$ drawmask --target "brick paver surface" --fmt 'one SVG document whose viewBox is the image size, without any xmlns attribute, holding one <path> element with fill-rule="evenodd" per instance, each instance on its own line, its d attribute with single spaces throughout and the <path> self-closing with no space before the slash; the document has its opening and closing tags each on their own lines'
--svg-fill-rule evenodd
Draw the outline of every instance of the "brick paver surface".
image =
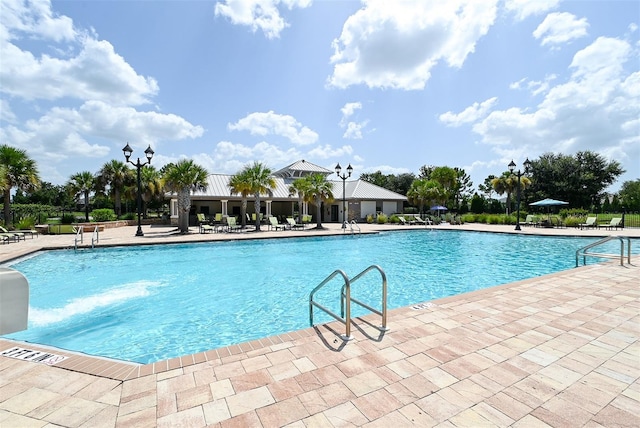
<svg viewBox="0 0 640 428">
<path fill-rule="evenodd" d="M 345 328 L 336 323 L 164 363 L 139 367 L 121 364 L 116 370 L 81 364 L 81 357 L 72 355 L 66 368 L 0 357 L 0 426 L 131 427 L 364 426 L 368 427 L 411 426 L 555 426 L 640 426 L 640 275 L 637 256 L 625 267 L 613 262 L 589 266 L 430 302 L 389 312 L 389 331 L 381 333 L 373 326 L 379 321 L 373 316 L 355 320 L 352 340 L 344 343 L 336 334 Z M 0 339 L 0 351 L 16 346 L 16 342 Z M 101 375 L 92 374 L 91 367 L 103 371 Z"/>
</svg>

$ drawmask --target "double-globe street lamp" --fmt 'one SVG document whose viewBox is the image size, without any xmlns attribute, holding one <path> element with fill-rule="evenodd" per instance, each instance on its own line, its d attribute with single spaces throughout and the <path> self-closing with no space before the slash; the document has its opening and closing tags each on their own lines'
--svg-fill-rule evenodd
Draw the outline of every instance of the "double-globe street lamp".
<svg viewBox="0 0 640 428">
<path fill-rule="evenodd" d="M 517 212 L 516 225 L 515 230 L 519 231 L 521 230 L 520 223 L 520 213 L 521 191 L 521 177 L 523 174 L 519 168 L 516 174 L 518 179 L 517 186 Z M 531 163 L 527 158 L 523 164 L 524 168 L 524 173 L 527 174 Z M 513 160 L 508 165 L 509 170 L 513 175 L 516 165 Z"/>
<path fill-rule="evenodd" d="M 136 167 L 137 171 L 137 231 L 135 236 L 144 236 L 141 226 L 142 197 L 141 194 L 141 168 L 146 165 L 151 163 L 151 160 L 154 154 L 154 152 L 149 145 L 147 149 L 144 151 L 147 161 L 141 164 L 140 158 L 137 158 L 137 162 L 135 163 L 130 160 L 131 155 L 133 151 L 127 142 L 127 145 L 122 149 L 126 160 L 126 162 L 130 163 Z"/>
<path fill-rule="evenodd" d="M 335 166 L 335 171 L 338 176 L 343 182 L 343 191 L 342 193 L 343 211 L 342 228 L 347 228 L 345 223 L 346 219 L 346 202 L 345 187 L 346 179 L 350 177 L 352 173 L 353 169 L 351 165 L 349 164 L 346 170 L 347 174 L 341 174 L 342 169 L 339 163 Z"/>
</svg>

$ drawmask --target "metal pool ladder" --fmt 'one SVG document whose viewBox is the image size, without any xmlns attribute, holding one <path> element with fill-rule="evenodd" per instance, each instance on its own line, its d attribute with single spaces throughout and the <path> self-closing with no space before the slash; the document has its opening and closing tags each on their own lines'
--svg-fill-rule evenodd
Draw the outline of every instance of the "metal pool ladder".
<svg viewBox="0 0 640 428">
<path fill-rule="evenodd" d="M 314 327 L 314 314 L 313 309 L 316 307 L 324 311 L 335 319 L 345 324 L 345 334 L 340 337 L 344 340 L 347 341 L 352 339 L 351 332 L 351 302 L 355 303 L 381 316 L 382 320 L 381 326 L 377 328 L 382 331 L 387 331 L 387 281 L 385 272 L 378 265 L 372 265 L 367 268 L 351 279 L 341 270 L 336 270 L 328 276 L 311 291 L 309 298 L 309 315 L 310 325 Z M 373 270 L 377 270 L 381 276 L 382 298 L 382 306 L 381 310 L 376 309 L 361 301 L 351 297 L 351 285 L 358 280 Z M 314 300 L 314 294 L 338 275 L 342 276 L 344 283 L 341 289 L 340 304 L 341 302 L 341 314 L 337 315 L 332 311 Z"/>
<path fill-rule="evenodd" d="M 343 230 L 343 234 L 346 230 L 348 225 L 350 229 L 351 234 L 354 234 L 355 230 L 357 230 L 359 234 L 360 232 L 361 234 L 361 230 L 359 226 L 355 220 L 352 220 L 349 224 L 349 222 L 345 220 L 342 227 Z"/>
<path fill-rule="evenodd" d="M 75 236 L 74 245 L 74 249 L 77 250 L 78 246 L 78 240 L 81 244 L 83 243 L 84 227 L 80 226 L 76 227 L 74 225 L 74 231 L 76 232 Z M 99 227 L 96 225 L 92 233 L 92 237 L 91 248 L 94 248 L 95 244 L 99 242 Z"/>
<path fill-rule="evenodd" d="M 579 267 L 579 256 L 582 255 L 583 259 L 583 265 L 586 264 L 586 256 L 602 258 L 620 259 L 620 265 L 624 266 L 624 258 L 625 253 L 624 248 L 624 242 L 626 239 L 627 245 L 627 263 L 631 265 L 631 240 L 629 237 L 615 236 L 609 236 L 581 248 L 576 251 L 576 267 Z M 620 240 L 620 255 L 611 254 L 595 253 L 588 252 L 588 250 L 595 247 L 615 239 Z"/>
</svg>

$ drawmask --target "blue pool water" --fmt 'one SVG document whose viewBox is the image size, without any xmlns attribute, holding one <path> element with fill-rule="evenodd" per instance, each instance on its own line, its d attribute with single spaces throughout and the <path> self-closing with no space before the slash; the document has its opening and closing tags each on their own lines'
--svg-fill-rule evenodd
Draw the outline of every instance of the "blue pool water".
<svg viewBox="0 0 640 428">
<path fill-rule="evenodd" d="M 70 250 L 48 251 L 9 266 L 25 274 L 30 284 L 29 329 L 6 337 L 119 359 L 147 363 L 308 327 L 309 312 L 308 297 L 311 290 L 336 269 L 343 269 L 351 278 L 372 264 L 379 265 L 387 274 L 389 308 L 400 307 L 572 268 L 575 264 L 575 251 L 594 239 L 530 236 L 449 231 L 413 230 L 370 235 L 280 239 L 111 248 L 76 251 Z M 374 271 L 353 286 L 352 295 L 380 308 L 380 275 Z M 336 278 L 316 296 L 320 302 L 338 312 L 340 282 Z M 319 312 L 316 323 L 333 320 Z"/>
</svg>

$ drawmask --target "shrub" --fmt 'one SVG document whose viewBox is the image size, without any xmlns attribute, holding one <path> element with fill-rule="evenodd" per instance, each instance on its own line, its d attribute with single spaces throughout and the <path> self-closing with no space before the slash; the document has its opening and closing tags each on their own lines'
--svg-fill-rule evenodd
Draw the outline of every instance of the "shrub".
<svg viewBox="0 0 640 428">
<path fill-rule="evenodd" d="M 63 224 L 71 224 L 75 222 L 76 220 L 76 219 L 75 215 L 71 214 L 64 214 L 61 218 L 60 222 Z"/>
<path fill-rule="evenodd" d="M 377 220 L 378 224 L 382 224 L 387 223 L 388 218 L 387 215 L 383 214 L 379 214 L 377 217 Z"/>
<path fill-rule="evenodd" d="M 35 218 L 31 217 L 25 217 L 15 224 L 16 229 L 21 229 L 28 230 L 32 229 L 35 225 L 36 222 Z"/>
<path fill-rule="evenodd" d="M 136 215 L 136 214 L 130 212 L 125 214 L 124 214 L 120 216 L 120 219 L 125 220 L 134 220 Z"/>
<path fill-rule="evenodd" d="M 570 209 L 561 209 L 559 212 L 560 217 L 564 219 L 570 216 L 580 217 L 584 217 L 586 220 L 586 217 L 589 213 L 589 211 L 585 209 L 577 208 L 574 208 Z"/>
<path fill-rule="evenodd" d="M 577 227 L 582 223 L 586 222 L 586 217 L 584 218 L 573 216 L 569 216 L 564 219 L 564 223 L 566 227 Z"/>
<path fill-rule="evenodd" d="M 366 217 L 366 221 L 368 224 L 372 224 L 374 222 L 374 218 L 372 214 L 368 214 Z"/>
<path fill-rule="evenodd" d="M 118 219 L 113 209 L 105 208 L 101 209 L 96 209 L 91 212 L 91 216 L 93 220 L 97 222 L 112 221 Z"/>
</svg>

